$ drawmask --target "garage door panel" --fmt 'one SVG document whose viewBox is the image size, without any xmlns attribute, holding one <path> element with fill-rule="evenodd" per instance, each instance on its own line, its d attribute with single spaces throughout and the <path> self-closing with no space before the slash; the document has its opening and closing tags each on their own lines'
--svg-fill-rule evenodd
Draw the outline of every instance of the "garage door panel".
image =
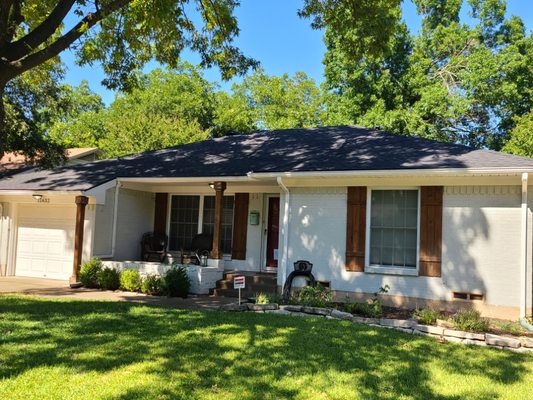
<svg viewBox="0 0 533 400">
<path fill-rule="evenodd" d="M 22 276 L 43 277 L 55 279 L 68 279 L 70 275 L 72 266 L 74 241 L 74 214 L 73 207 L 64 206 L 58 207 L 45 206 L 40 212 L 36 211 L 35 207 L 25 206 L 19 209 L 18 229 L 16 274 Z M 71 214 L 73 218 L 65 218 Z"/>
</svg>

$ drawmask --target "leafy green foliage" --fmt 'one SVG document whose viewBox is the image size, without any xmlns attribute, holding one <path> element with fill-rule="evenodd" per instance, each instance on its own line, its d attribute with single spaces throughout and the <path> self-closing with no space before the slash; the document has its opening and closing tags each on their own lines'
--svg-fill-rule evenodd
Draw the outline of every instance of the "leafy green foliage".
<svg viewBox="0 0 533 400">
<path fill-rule="evenodd" d="M 427 325 L 431 325 L 436 322 L 436 320 L 441 318 L 442 316 L 440 312 L 433 309 L 424 308 L 420 309 L 417 309 L 413 314 L 413 318 L 414 318 L 421 323 Z"/>
<path fill-rule="evenodd" d="M 265 293 L 261 292 L 256 294 L 256 304 L 280 304 L 282 300 L 280 295 L 276 293 Z"/>
<path fill-rule="evenodd" d="M 142 293 L 150 295 L 159 296 L 163 295 L 165 292 L 165 281 L 160 275 L 147 274 L 142 281 L 140 289 Z"/>
<path fill-rule="evenodd" d="M 322 285 L 318 284 L 315 286 L 306 286 L 298 290 L 295 295 L 290 299 L 290 303 L 294 304 L 298 304 L 306 306 L 317 307 L 328 307 L 331 303 L 333 299 L 333 295 L 330 289 Z"/>
<path fill-rule="evenodd" d="M 139 291 L 141 288 L 142 280 L 140 275 L 138 271 L 134 270 L 124 270 L 120 275 L 120 288 L 127 291 Z"/>
<path fill-rule="evenodd" d="M 357 302 L 353 302 L 348 300 L 343 304 L 344 311 L 355 314 L 365 317 L 374 318 L 380 318 L 383 314 L 381 303 Z"/>
<path fill-rule="evenodd" d="M 106 290 L 115 290 L 119 289 L 120 285 L 120 272 L 113 268 L 105 267 L 99 271 L 97 275 L 98 284 L 101 289 Z"/>
<path fill-rule="evenodd" d="M 486 332 L 489 328 L 489 322 L 487 319 L 481 318 L 480 312 L 476 310 L 461 310 L 452 316 L 450 320 L 456 329 L 465 331 L 476 332 Z"/>
<path fill-rule="evenodd" d="M 79 277 L 80 281 L 82 285 L 88 288 L 98 288 L 99 284 L 98 277 L 103 267 L 101 260 L 97 258 L 93 258 L 83 264 L 80 270 Z"/>
<path fill-rule="evenodd" d="M 173 297 L 181 297 L 186 298 L 190 288 L 190 280 L 187 274 L 186 268 L 182 266 L 177 266 L 173 265 L 167 272 L 164 276 L 165 287 L 165 291 L 168 296 Z"/>
<path fill-rule="evenodd" d="M 515 125 L 510 134 L 510 138 L 503 148 L 503 151 L 522 156 L 533 157 L 533 108 L 529 113 L 523 116 L 514 118 Z"/>
<path fill-rule="evenodd" d="M 401 134 L 420 136 L 499 150 L 508 139 L 518 118 L 529 113 L 533 104 L 533 75 L 530 70 L 533 63 L 533 35 L 527 33 L 520 17 L 505 18 L 505 0 L 469 0 L 468 4 L 473 24 L 462 23 L 460 10 L 466 1 L 415 0 L 417 9 L 422 18 L 422 31 L 417 35 L 410 34 L 404 23 L 398 22 L 393 25 L 393 34 L 383 44 L 388 47 L 378 55 L 368 51 L 356 55 L 345 51 L 343 34 L 333 25 L 326 25 L 325 83 L 328 121 L 345 121 L 371 127 L 377 126 Z M 516 139 L 516 145 L 521 146 L 525 140 Z M 519 150 L 511 145 L 515 153 Z"/>
</svg>

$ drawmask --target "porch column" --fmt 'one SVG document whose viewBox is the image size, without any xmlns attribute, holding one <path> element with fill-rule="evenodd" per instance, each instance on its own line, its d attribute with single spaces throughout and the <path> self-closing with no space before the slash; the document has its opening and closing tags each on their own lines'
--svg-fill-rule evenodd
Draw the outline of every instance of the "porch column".
<svg viewBox="0 0 533 400">
<path fill-rule="evenodd" d="M 88 197 L 84 196 L 76 196 L 75 201 L 77 206 L 76 213 L 75 231 L 74 244 L 74 255 L 72 275 L 70 278 L 70 283 L 71 287 L 75 287 L 79 286 L 79 269 L 80 269 L 83 251 L 84 220 L 85 216 L 85 208 L 88 203 Z"/>
<path fill-rule="evenodd" d="M 215 198 L 215 213 L 214 218 L 213 241 L 212 250 L 211 255 L 213 259 L 222 259 L 221 242 L 221 231 L 222 221 L 223 199 L 224 191 L 226 188 L 226 182 L 216 181 L 218 182 L 214 182 Z"/>
</svg>

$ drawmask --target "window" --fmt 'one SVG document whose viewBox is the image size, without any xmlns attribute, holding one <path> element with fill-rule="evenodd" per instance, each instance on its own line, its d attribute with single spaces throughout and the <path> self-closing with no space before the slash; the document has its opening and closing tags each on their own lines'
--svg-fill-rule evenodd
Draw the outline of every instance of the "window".
<svg viewBox="0 0 533 400">
<path fill-rule="evenodd" d="M 184 247 L 189 246 L 194 236 L 200 232 L 207 233 L 212 233 L 214 226 L 214 218 L 215 196 L 183 195 L 173 195 L 171 203 L 169 249 L 172 251 L 177 251 Z M 223 201 L 222 226 L 222 238 L 221 243 L 223 254 L 230 254 L 232 249 L 233 219 L 234 196 L 224 196 Z"/>
<path fill-rule="evenodd" d="M 221 236 L 221 248 L 223 253 L 230 254 L 232 249 L 233 221 L 234 196 L 224 196 L 223 201 Z M 213 233 L 214 226 L 215 206 L 215 196 L 204 196 L 203 223 L 202 232 L 207 233 Z"/>
<path fill-rule="evenodd" d="M 416 269 L 417 264 L 418 224 L 418 190 L 372 190 L 370 202 L 370 224 L 369 229 L 370 239 L 369 266 L 388 267 L 412 269 Z"/>
</svg>

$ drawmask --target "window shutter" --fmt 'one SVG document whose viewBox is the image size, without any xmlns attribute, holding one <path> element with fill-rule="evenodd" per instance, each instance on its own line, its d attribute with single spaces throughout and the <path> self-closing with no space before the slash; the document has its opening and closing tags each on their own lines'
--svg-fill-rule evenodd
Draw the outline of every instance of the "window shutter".
<svg viewBox="0 0 533 400">
<path fill-rule="evenodd" d="M 346 271 L 364 272 L 365 256 L 366 219 L 367 187 L 348 187 L 347 210 L 346 253 Z"/>
<path fill-rule="evenodd" d="M 168 193 L 156 193 L 155 201 L 154 220 L 154 233 L 165 234 L 166 232 L 167 213 L 168 205 Z"/>
<path fill-rule="evenodd" d="M 442 217 L 443 195 L 443 186 L 427 186 L 421 188 L 420 232 L 419 276 L 441 277 L 441 272 L 442 234 Z"/>
<path fill-rule="evenodd" d="M 246 256 L 247 234 L 249 198 L 249 193 L 235 193 L 234 212 L 233 230 L 232 249 L 232 259 L 241 260 L 245 260 Z"/>
</svg>

